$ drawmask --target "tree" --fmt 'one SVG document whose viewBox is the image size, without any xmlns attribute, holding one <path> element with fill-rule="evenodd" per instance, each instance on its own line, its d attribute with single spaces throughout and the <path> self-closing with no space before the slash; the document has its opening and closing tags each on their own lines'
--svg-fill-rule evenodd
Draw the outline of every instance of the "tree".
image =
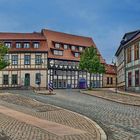
<svg viewBox="0 0 140 140">
<path fill-rule="evenodd" d="M 105 73 L 105 69 L 104 65 L 100 63 L 100 59 L 98 55 L 97 54 L 97 49 L 95 47 L 91 46 L 91 47 L 85 49 L 85 51 L 81 54 L 80 59 L 79 68 L 82 70 L 84 70 L 88 72 L 89 74 L 90 72 L 90 88 L 92 88 L 91 77 L 92 73 L 98 74 L 102 74 Z"/>
<path fill-rule="evenodd" d="M 9 65 L 9 63 L 5 58 L 5 56 L 8 52 L 8 48 L 3 45 L 5 44 L 1 43 L 0 44 L 0 70 L 4 69 L 5 67 Z"/>
</svg>

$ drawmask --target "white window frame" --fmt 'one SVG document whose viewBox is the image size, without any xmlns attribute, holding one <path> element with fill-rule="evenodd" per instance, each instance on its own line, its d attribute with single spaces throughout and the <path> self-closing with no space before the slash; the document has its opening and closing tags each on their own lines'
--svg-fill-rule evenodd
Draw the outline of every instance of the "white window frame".
<svg viewBox="0 0 140 140">
<path fill-rule="evenodd" d="M 60 44 L 59 43 L 55 43 L 55 48 L 60 48 Z"/>
<path fill-rule="evenodd" d="M 5 42 L 4 44 L 7 48 L 11 48 L 11 42 Z"/>
<path fill-rule="evenodd" d="M 28 42 L 24 43 L 23 49 L 24 48 L 30 48 L 30 43 L 26 43 Z"/>
<path fill-rule="evenodd" d="M 71 49 L 74 50 L 77 48 L 75 46 L 71 46 Z"/>
<path fill-rule="evenodd" d="M 66 44 L 64 44 L 64 49 L 67 50 L 68 49 L 68 45 Z"/>
<path fill-rule="evenodd" d="M 34 48 L 39 48 L 40 44 L 39 42 L 34 42 L 33 44 Z"/>
<path fill-rule="evenodd" d="M 79 49 L 79 51 L 83 51 L 83 47 L 80 46 Z"/>
<path fill-rule="evenodd" d="M 16 44 L 16 48 L 21 48 L 21 43 L 17 42 Z"/>
<path fill-rule="evenodd" d="M 12 65 L 18 65 L 18 55 L 12 55 L 12 59 L 11 57 L 12 61 Z M 16 59 L 15 60 L 15 58 L 16 58 Z"/>
<path fill-rule="evenodd" d="M 79 57 L 79 53 L 77 51 L 75 54 L 75 57 Z M 77 54 L 77 55 L 76 56 L 76 54 Z"/>
</svg>

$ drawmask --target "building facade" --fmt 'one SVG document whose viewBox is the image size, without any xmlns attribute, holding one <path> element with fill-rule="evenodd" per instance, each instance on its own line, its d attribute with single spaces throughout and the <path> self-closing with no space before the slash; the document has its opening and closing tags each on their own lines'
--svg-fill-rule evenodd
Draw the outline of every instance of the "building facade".
<svg viewBox="0 0 140 140">
<path fill-rule="evenodd" d="M 10 65 L 1 71 L 0 72 L 0 87 L 5 88 L 16 87 L 22 87 L 43 88 L 47 88 L 49 83 L 53 83 L 53 88 L 78 88 L 78 84 L 80 79 L 84 78 L 88 86 L 90 85 L 89 76 L 90 76 L 88 72 L 79 70 L 78 66 L 80 59 L 80 55 L 87 47 L 94 46 L 97 50 L 99 58 L 102 64 L 106 64 L 95 44 L 92 39 L 93 38 L 74 35 L 44 29 L 40 32 L 28 33 L 0 33 L 0 42 L 3 42 L 9 49 L 9 54 L 5 55 L 5 59 L 9 61 Z M 92 79 L 91 77 L 93 87 L 103 87 L 103 74 L 92 74 Z"/>
<path fill-rule="evenodd" d="M 106 88 L 115 88 L 116 86 L 116 67 L 113 65 L 105 64 L 105 67 L 106 71 L 104 75 L 103 73 L 103 87 Z"/>
<path fill-rule="evenodd" d="M 84 50 L 86 48 L 92 46 L 96 47 L 95 43 L 93 42 L 92 38 L 80 36 L 73 35 L 64 33 L 47 30 L 43 30 L 43 32 L 46 38 L 47 38 L 48 46 L 48 83 L 53 83 L 53 87 L 56 88 L 65 88 L 69 87 L 74 88 L 78 88 L 78 84 L 80 79 L 83 78 L 86 80 L 87 84 L 88 87 L 90 83 L 89 78 L 90 74 L 85 71 L 83 71 L 79 70 L 78 66 L 80 59 L 80 55 Z M 93 87 L 102 87 L 102 75 L 100 74 L 92 74 L 92 79 L 91 77 Z M 103 59 L 98 50 L 98 53 L 101 63 L 105 63 L 104 59 Z"/>
<path fill-rule="evenodd" d="M 121 44 L 119 48 L 116 53 L 117 60 L 118 66 L 118 73 L 117 71 L 118 78 L 118 85 L 123 85 L 124 89 L 130 91 L 140 92 L 140 31 L 138 30 L 133 32 L 127 33 L 125 34 L 121 42 Z M 119 80 L 120 77 L 121 80 Z M 123 82 L 123 83 L 120 82 L 124 81 Z"/>
<path fill-rule="evenodd" d="M 9 61 L 10 65 L 4 69 L 0 71 L 0 87 L 5 88 L 16 87 L 14 88 L 21 87 L 32 87 L 36 88 L 39 86 L 42 88 L 46 88 L 47 82 L 47 45 L 45 37 L 40 33 L 0 33 L 0 42 L 3 42 L 5 46 L 9 47 L 9 53 L 5 57 L 6 60 Z M 36 84 L 40 81 L 40 85 Z"/>
</svg>

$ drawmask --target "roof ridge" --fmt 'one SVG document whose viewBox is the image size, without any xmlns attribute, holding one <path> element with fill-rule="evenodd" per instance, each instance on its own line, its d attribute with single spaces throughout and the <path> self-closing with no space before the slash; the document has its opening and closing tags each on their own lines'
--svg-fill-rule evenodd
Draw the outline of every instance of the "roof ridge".
<svg viewBox="0 0 140 140">
<path fill-rule="evenodd" d="M 133 33 L 138 32 L 140 31 L 140 28 L 139 30 L 131 31 L 124 34 L 129 34 Z"/>
<path fill-rule="evenodd" d="M 41 34 L 41 32 L 0 32 L 0 34 Z"/>
<path fill-rule="evenodd" d="M 92 39 L 92 37 L 79 35 L 68 33 L 63 32 L 59 31 L 56 31 L 48 29 L 42 29 L 44 30 L 52 32 L 64 34 L 73 36 L 86 38 L 91 39 Z"/>
</svg>

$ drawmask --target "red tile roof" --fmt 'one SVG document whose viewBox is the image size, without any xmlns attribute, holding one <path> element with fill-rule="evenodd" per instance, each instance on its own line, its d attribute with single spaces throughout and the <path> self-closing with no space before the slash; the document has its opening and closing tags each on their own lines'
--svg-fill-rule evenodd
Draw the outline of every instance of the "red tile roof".
<svg viewBox="0 0 140 140">
<path fill-rule="evenodd" d="M 53 48 L 54 46 L 53 42 L 57 42 L 59 43 L 71 45 L 78 46 L 88 47 L 92 46 L 96 47 L 95 43 L 93 42 L 92 38 L 88 37 L 79 36 L 65 33 L 53 31 L 47 29 L 43 29 L 42 31 L 47 40 L 48 44 L 48 48 Z M 63 56 L 59 56 L 53 55 L 51 51 L 49 49 L 48 52 L 48 58 L 66 59 L 69 60 L 75 60 L 79 61 L 80 59 L 80 57 L 77 58 L 75 57 L 70 49 L 66 50 L 64 50 L 64 52 Z M 102 63 L 105 63 L 104 59 L 102 57 L 99 52 L 98 50 L 98 54 L 100 55 L 100 59 Z"/>
<path fill-rule="evenodd" d="M 9 32 L 5 33 L 0 32 L 0 40 L 45 40 L 45 36 L 44 38 L 43 34 L 35 32 L 33 33 L 7 33 Z"/>
<path fill-rule="evenodd" d="M 4 41 L 4 42 L 8 41 L 12 43 L 12 46 L 9 51 L 12 52 L 43 52 L 41 51 L 46 52 L 48 49 L 46 39 L 42 33 L 35 32 L 33 33 L 4 33 L 0 32 L 0 41 Z M 30 48 L 16 48 L 16 42 L 18 42 L 18 41 L 22 43 L 25 41 L 26 42 L 27 40 L 30 44 Z M 37 42 L 38 40 L 40 43 L 40 44 L 39 48 L 34 48 L 32 44 L 33 42 Z"/>
<path fill-rule="evenodd" d="M 116 75 L 116 73 L 115 69 L 116 69 L 114 65 L 106 64 L 105 63 L 106 74 L 112 74 Z"/>
</svg>

